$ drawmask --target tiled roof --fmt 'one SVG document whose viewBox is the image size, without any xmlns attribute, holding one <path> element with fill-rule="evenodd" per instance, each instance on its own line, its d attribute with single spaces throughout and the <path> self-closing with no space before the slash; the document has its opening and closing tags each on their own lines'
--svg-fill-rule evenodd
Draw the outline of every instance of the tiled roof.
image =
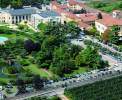
<svg viewBox="0 0 122 100">
<path fill-rule="evenodd" d="M 80 18 L 81 18 L 82 21 L 85 22 L 95 21 L 97 18 L 97 14 L 95 13 L 87 13 L 85 14 L 80 14 L 76 15 Z"/>
<path fill-rule="evenodd" d="M 95 21 L 98 22 L 104 25 L 109 27 L 110 26 L 117 25 L 121 26 L 122 24 L 122 19 L 118 19 L 114 18 L 111 16 L 107 14 L 103 14 L 103 18 Z"/>
<path fill-rule="evenodd" d="M 80 21 L 79 23 L 78 21 L 78 25 L 80 28 L 84 28 L 87 29 L 91 27 L 91 26 L 87 24 Z"/>
<path fill-rule="evenodd" d="M 53 5 L 57 6 L 55 7 L 57 8 L 52 10 L 54 10 L 58 13 L 61 14 L 61 13 L 65 14 L 66 17 L 71 19 L 77 22 L 78 22 L 78 26 L 81 28 L 86 28 L 86 29 L 91 26 L 81 21 L 81 18 L 80 18 L 71 12 L 67 11 L 64 9 L 62 9 L 68 6 L 65 5 L 65 7 L 62 6 L 64 5 L 60 5 L 55 1 L 53 1 L 52 4 Z M 71 0 L 71 2 L 74 2 L 75 4 L 75 2 Z"/>
<path fill-rule="evenodd" d="M 85 7 L 85 4 L 78 2 L 74 0 L 68 0 L 69 5 L 78 5 L 82 7 Z"/>
</svg>

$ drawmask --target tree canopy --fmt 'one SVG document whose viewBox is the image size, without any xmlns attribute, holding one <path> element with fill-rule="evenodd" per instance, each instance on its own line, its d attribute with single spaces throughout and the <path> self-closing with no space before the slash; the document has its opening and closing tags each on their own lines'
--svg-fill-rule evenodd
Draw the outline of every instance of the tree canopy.
<svg viewBox="0 0 122 100">
<path fill-rule="evenodd" d="M 40 3 L 41 4 L 50 4 L 48 3 L 52 0 L 0 0 L 1 3 L 0 4 L 1 8 L 2 6 L 3 8 L 8 6 L 11 5 L 11 7 L 15 8 L 19 8 L 25 5 L 27 6 L 28 5 L 32 5 Z"/>
</svg>

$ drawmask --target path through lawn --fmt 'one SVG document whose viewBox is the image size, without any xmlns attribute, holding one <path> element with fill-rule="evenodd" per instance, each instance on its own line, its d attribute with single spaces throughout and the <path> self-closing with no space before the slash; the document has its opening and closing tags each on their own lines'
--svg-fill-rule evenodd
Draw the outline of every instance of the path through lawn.
<svg viewBox="0 0 122 100">
<path fill-rule="evenodd" d="M 59 96 L 61 99 L 62 100 L 69 100 L 66 96 L 62 94 L 63 95 L 59 95 Z"/>
<path fill-rule="evenodd" d="M 47 79 L 50 75 L 42 69 L 37 67 L 37 65 L 36 64 L 32 64 L 28 66 L 26 66 L 26 70 L 30 70 L 33 74 L 38 75 L 40 75 L 42 77 L 47 77 Z"/>
</svg>

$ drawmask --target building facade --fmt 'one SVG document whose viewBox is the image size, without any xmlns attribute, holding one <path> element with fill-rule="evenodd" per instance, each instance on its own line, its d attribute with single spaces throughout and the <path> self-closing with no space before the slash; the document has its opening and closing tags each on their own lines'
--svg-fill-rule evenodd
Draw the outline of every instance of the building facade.
<svg viewBox="0 0 122 100">
<path fill-rule="evenodd" d="M 41 12 L 37 14 L 32 14 L 31 19 L 31 23 L 34 28 L 37 29 L 38 24 L 41 23 L 55 22 L 61 22 L 61 16 L 57 13 L 54 11 L 49 11 L 51 10 L 47 11 Z"/>
<path fill-rule="evenodd" d="M 6 10 L 8 9 L 4 10 L 1 10 L 0 13 L 0 22 L 3 23 L 15 24 L 19 23 L 24 20 L 25 21 L 30 21 L 31 19 L 31 15 L 39 12 L 39 10 L 37 8 L 33 7 L 26 7 L 28 8 L 16 9 L 10 9 Z"/>
<path fill-rule="evenodd" d="M 120 30 L 119 31 L 119 36 L 122 36 L 122 19 L 117 17 L 117 16 L 114 12 L 112 16 L 107 14 L 103 14 L 102 17 L 102 19 L 99 19 L 95 21 L 95 26 L 98 32 L 99 30 L 100 34 L 104 33 L 107 29 L 111 29 L 111 27 L 117 25 L 118 26 Z"/>
</svg>

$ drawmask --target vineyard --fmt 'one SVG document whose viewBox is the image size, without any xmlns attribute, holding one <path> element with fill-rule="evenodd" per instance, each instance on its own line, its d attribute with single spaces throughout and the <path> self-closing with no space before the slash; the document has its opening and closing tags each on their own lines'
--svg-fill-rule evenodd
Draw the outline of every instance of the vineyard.
<svg viewBox="0 0 122 100">
<path fill-rule="evenodd" d="M 69 97 L 70 100 L 122 100 L 122 76 L 120 76 L 118 77 L 102 81 L 97 82 L 95 83 L 89 84 L 79 87 L 71 89 L 67 89 L 65 90 L 65 94 L 68 98 Z"/>
</svg>

